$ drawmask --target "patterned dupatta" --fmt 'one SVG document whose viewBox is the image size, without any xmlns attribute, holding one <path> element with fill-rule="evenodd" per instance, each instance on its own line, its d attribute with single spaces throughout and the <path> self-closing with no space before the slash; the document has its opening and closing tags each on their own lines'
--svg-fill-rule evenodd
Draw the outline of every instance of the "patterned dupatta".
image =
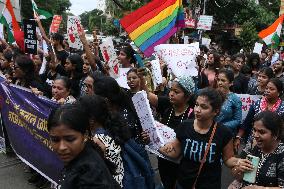
<svg viewBox="0 0 284 189">
<path fill-rule="evenodd" d="M 278 100 L 273 105 L 271 108 L 272 109 L 268 109 L 268 101 L 266 97 L 263 97 L 261 100 L 260 104 L 260 108 L 261 112 L 266 111 L 264 110 L 269 110 L 269 111 L 274 112 L 278 109 L 281 103 L 282 102 L 280 98 L 278 98 Z"/>
</svg>

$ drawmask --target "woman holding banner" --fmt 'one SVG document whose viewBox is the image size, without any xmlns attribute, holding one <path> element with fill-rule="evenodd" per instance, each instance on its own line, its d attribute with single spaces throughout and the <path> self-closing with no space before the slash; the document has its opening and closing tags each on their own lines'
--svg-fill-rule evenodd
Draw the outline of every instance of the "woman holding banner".
<svg viewBox="0 0 284 189">
<path fill-rule="evenodd" d="M 244 137 L 248 138 L 248 144 L 250 144 L 251 139 L 252 141 L 251 135 L 253 120 L 255 116 L 261 112 L 268 110 L 268 111 L 275 112 L 279 115 L 282 116 L 284 115 L 284 104 L 280 97 L 283 91 L 283 87 L 282 83 L 279 79 L 275 78 L 272 78 L 268 83 L 265 90 L 264 96 L 253 104 L 251 105 L 248 113 L 239 130 L 235 140 L 234 143 L 235 150 L 239 150 L 238 149 L 240 145 L 240 140 Z"/>
<path fill-rule="evenodd" d="M 89 127 L 89 119 L 83 108 L 78 104 L 67 104 L 62 106 L 49 116 L 48 127 L 52 148 L 54 151 L 64 163 L 64 168 L 62 172 L 62 179 L 60 182 L 62 189 L 96 188 L 115 189 L 121 188 L 112 177 L 110 171 L 113 171 L 111 167 L 109 170 L 106 164 L 110 162 L 104 162 L 104 157 L 99 147 L 87 139 L 87 130 Z"/>
<path fill-rule="evenodd" d="M 75 102 L 76 100 L 71 94 L 71 83 L 69 79 L 70 78 L 64 77 L 66 76 L 62 76 L 54 80 L 54 82 L 52 86 L 52 99 L 60 104 L 71 104 Z"/>
<path fill-rule="evenodd" d="M 194 80 L 190 77 L 186 77 L 176 78 L 172 83 L 170 91 L 169 96 L 158 96 L 153 93 L 149 92 L 148 88 L 146 86 L 144 77 L 140 74 L 141 81 L 141 85 L 142 89 L 146 91 L 147 93 L 150 104 L 154 107 L 157 108 L 157 112 L 162 116 L 160 122 L 172 128 L 176 131 L 181 123 L 186 120 L 193 117 L 193 95 L 195 88 Z M 158 166 L 161 179 L 163 185 L 165 189 L 173 189 L 175 186 L 178 173 L 178 167 L 179 165 L 173 162 L 160 158 L 158 158 Z"/>
</svg>

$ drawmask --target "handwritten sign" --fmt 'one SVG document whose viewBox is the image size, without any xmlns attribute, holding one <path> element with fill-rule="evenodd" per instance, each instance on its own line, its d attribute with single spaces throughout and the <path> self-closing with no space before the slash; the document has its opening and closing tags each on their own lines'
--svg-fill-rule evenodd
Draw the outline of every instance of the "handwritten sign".
<svg viewBox="0 0 284 189">
<path fill-rule="evenodd" d="M 211 30 L 213 20 L 213 16 L 204 15 L 200 15 L 197 25 L 197 29 L 202 30 Z"/>
<path fill-rule="evenodd" d="M 155 52 L 162 61 L 166 63 L 168 67 L 173 74 L 178 77 L 185 76 L 197 76 L 198 72 L 196 62 L 196 56 L 198 55 L 199 49 L 193 44 L 162 44 L 160 45 L 159 45 L 154 48 Z"/>
<path fill-rule="evenodd" d="M 262 51 L 263 45 L 263 44 L 256 42 L 253 50 L 253 53 L 256 53 L 260 55 Z"/>
<path fill-rule="evenodd" d="M 185 18 L 185 27 L 188 28 L 195 28 L 196 22 L 196 20 L 191 18 Z"/>
<path fill-rule="evenodd" d="M 54 15 L 53 18 L 50 28 L 50 33 L 57 33 L 59 29 L 60 24 L 62 20 L 62 16 L 60 15 Z"/>
<path fill-rule="evenodd" d="M 152 72 L 151 72 L 154 85 L 155 90 L 157 86 L 161 84 L 162 84 L 162 76 L 160 64 L 159 60 L 152 60 L 151 62 L 151 66 Z"/>
<path fill-rule="evenodd" d="M 116 53 L 114 47 L 112 39 L 113 38 L 107 37 L 104 42 L 100 45 L 100 50 L 104 60 L 108 65 L 110 67 L 110 71 L 109 72 L 110 76 L 114 78 L 118 78 L 120 75 L 119 70 L 119 61 L 118 61 Z"/>
<path fill-rule="evenodd" d="M 80 18 L 76 16 L 68 16 L 67 27 L 67 32 L 69 47 L 77 49 L 79 49 L 83 50 L 83 45 L 80 40 L 78 33 L 78 31 L 82 30 Z"/>
<path fill-rule="evenodd" d="M 34 20 L 24 20 L 24 36 L 25 52 L 31 54 L 37 54 L 37 41 L 36 28 L 36 24 Z"/>
<path fill-rule="evenodd" d="M 244 120 L 245 119 L 247 115 L 251 105 L 261 97 L 260 95 L 256 95 L 242 94 L 235 94 L 241 99 L 242 103 L 242 120 Z"/>
<path fill-rule="evenodd" d="M 175 139 L 176 135 L 173 129 L 170 128 L 154 120 L 154 119 L 151 108 L 150 107 L 149 100 L 147 99 L 147 95 L 145 91 L 141 91 L 137 93 L 132 97 L 132 99 L 133 103 L 142 126 L 143 130 L 149 135 L 150 139 L 149 147 L 154 150 L 157 150 L 162 146 L 168 142 L 174 139 Z"/>
<path fill-rule="evenodd" d="M 119 70 L 120 74 L 118 78 L 115 80 L 118 82 L 119 86 L 127 89 L 130 89 L 127 83 L 127 72 L 131 69 L 129 68 L 120 68 L 119 67 L 120 71 Z"/>
</svg>

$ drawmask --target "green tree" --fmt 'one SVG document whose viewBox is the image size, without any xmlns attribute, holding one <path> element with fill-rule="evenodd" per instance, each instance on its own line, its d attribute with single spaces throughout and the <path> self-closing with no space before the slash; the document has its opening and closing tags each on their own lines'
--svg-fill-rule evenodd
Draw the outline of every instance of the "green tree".
<svg viewBox="0 0 284 189">
<path fill-rule="evenodd" d="M 243 29 L 239 37 L 241 45 L 243 48 L 245 52 L 251 52 L 254 45 L 259 39 L 258 34 L 256 30 L 256 28 L 253 22 L 251 21 L 246 21 L 242 26 Z"/>
<path fill-rule="evenodd" d="M 66 28 L 67 12 L 71 6 L 71 2 L 68 0 L 34 0 L 37 5 L 39 8 L 47 11 L 53 14 L 61 15 L 63 16 L 63 20 L 61 25 L 61 29 L 64 34 L 66 32 Z M 33 11 L 32 7 L 31 0 L 22 0 L 21 3 L 21 14 L 24 20 L 25 19 L 30 19 L 34 17 L 33 15 Z M 48 30 L 51 23 L 52 19 L 48 19 L 46 20 L 42 20 L 43 25 L 46 30 Z"/>
</svg>

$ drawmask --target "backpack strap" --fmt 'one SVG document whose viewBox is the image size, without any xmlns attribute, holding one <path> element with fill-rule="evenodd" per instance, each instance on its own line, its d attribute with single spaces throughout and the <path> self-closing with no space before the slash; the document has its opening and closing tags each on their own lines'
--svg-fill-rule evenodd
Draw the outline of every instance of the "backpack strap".
<svg viewBox="0 0 284 189">
<path fill-rule="evenodd" d="M 192 187 L 192 189 L 195 189 L 195 186 L 197 182 L 198 178 L 200 175 L 200 174 L 205 162 L 206 162 L 206 158 L 210 149 L 211 144 L 214 137 L 217 126 L 217 123 L 215 123 L 213 129 L 213 131 L 212 132 L 207 146 L 206 149 L 205 153 L 201 161 L 201 163 L 198 171 L 197 176 Z"/>
</svg>

